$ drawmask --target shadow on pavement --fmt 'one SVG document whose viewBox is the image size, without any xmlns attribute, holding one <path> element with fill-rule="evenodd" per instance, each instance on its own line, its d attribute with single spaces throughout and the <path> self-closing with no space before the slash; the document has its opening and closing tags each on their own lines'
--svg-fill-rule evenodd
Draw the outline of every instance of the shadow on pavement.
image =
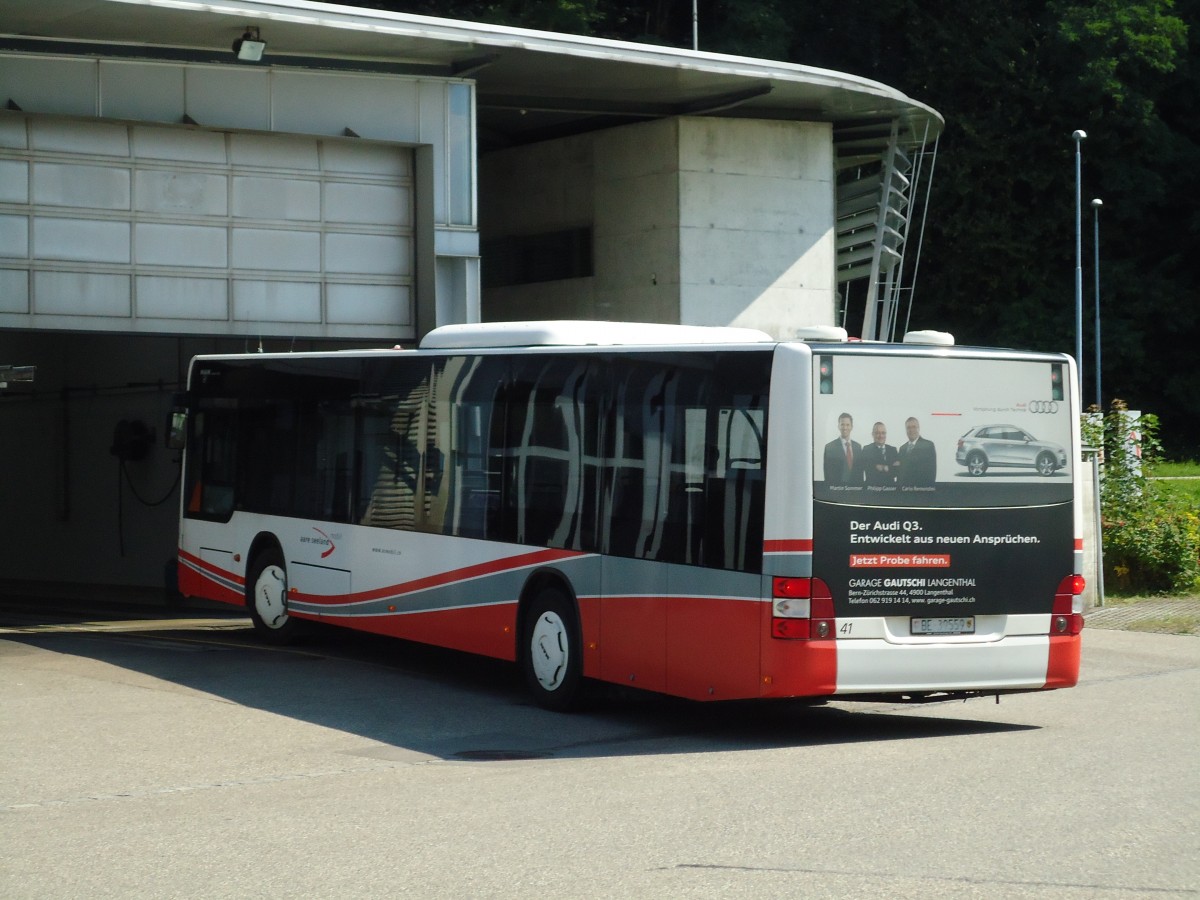
<svg viewBox="0 0 1200 900">
<path fill-rule="evenodd" d="M 931 740 L 962 735 L 1028 730 L 1032 726 L 901 713 L 895 706 L 819 706 L 800 701 L 754 701 L 705 704 L 598 684 L 583 711 L 573 714 L 550 713 L 531 703 L 513 664 L 383 637 L 321 627 L 304 643 L 285 648 L 263 646 L 235 608 L 225 615 L 113 605 L 62 606 L 38 600 L 35 607 L 0 599 L 0 640 L 103 663 L 252 708 L 365 738 L 381 745 L 358 754 L 383 759 L 417 753 L 444 759 L 477 761 L 534 758 L 580 758 L 758 750 L 896 740 Z"/>
</svg>

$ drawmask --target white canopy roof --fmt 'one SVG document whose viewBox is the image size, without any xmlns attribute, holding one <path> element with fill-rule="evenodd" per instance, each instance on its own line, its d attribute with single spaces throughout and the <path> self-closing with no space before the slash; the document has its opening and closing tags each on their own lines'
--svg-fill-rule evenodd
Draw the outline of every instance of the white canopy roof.
<svg viewBox="0 0 1200 900">
<path fill-rule="evenodd" d="M 267 46 L 263 64 L 366 68 L 465 78 L 476 81 L 481 145 L 517 144 L 632 121 L 676 115 L 718 115 L 859 124 L 896 120 L 914 143 L 935 138 L 944 124 L 938 112 L 883 84 L 855 76 L 811 67 L 710 53 L 293 0 L 0 0 L 0 47 L 81 53 L 234 61 L 230 46 L 250 26 L 258 27 Z"/>
</svg>

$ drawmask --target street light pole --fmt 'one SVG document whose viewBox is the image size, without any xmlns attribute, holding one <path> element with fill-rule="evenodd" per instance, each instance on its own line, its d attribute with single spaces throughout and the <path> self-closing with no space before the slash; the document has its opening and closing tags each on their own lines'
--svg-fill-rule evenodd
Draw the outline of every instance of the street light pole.
<svg viewBox="0 0 1200 900">
<path fill-rule="evenodd" d="M 1087 137 L 1085 130 L 1075 130 L 1071 136 L 1075 143 L 1075 224 L 1076 258 L 1075 281 L 1075 298 L 1076 360 L 1078 376 L 1077 393 L 1082 402 L 1082 269 L 1081 214 L 1081 141 Z"/>
<path fill-rule="evenodd" d="M 693 39 L 693 50 L 698 52 L 699 46 L 698 9 L 698 0 L 693 0 L 692 7 Z"/>
<path fill-rule="evenodd" d="M 1102 400 L 1101 357 L 1100 281 L 1099 213 L 1103 203 L 1100 198 L 1095 198 L 1090 202 L 1094 212 L 1094 266 L 1095 298 L 1094 321 L 1095 355 L 1095 375 L 1096 405 L 1098 412 L 1103 413 Z"/>
</svg>

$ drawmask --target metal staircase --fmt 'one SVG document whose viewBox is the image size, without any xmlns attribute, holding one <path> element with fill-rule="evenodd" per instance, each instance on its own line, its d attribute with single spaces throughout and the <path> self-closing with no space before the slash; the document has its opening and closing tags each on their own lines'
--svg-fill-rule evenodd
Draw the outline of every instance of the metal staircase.
<svg viewBox="0 0 1200 900">
<path fill-rule="evenodd" d="M 853 333 L 849 317 L 862 312 L 862 340 L 894 340 L 899 323 L 906 329 L 912 306 L 920 249 L 937 144 L 927 145 L 927 134 L 915 134 L 897 121 L 873 121 L 839 125 L 834 134 L 837 174 L 837 279 L 840 298 L 839 323 Z M 913 225 L 917 228 L 916 248 L 912 253 L 911 274 L 905 271 L 906 254 Z M 924 178 L 924 198 L 918 195 Z"/>
</svg>

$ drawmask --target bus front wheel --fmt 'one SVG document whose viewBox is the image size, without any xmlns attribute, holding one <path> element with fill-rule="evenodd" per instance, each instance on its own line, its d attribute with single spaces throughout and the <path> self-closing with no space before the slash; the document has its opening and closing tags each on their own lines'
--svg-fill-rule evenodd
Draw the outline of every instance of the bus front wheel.
<svg viewBox="0 0 1200 900">
<path fill-rule="evenodd" d="M 545 708 L 557 711 L 566 711 L 578 705 L 582 687 L 582 659 L 580 635 L 573 606 L 560 590 L 547 586 L 534 596 L 527 611 L 522 646 L 522 661 L 526 682 L 538 703 Z"/>
<path fill-rule="evenodd" d="M 285 563 L 281 552 L 276 548 L 269 548 L 257 554 L 250 568 L 246 582 L 247 606 L 255 629 L 259 636 L 274 644 L 286 644 L 295 639 L 300 623 L 287 613 L 287 579 Z"/>
</svg>

